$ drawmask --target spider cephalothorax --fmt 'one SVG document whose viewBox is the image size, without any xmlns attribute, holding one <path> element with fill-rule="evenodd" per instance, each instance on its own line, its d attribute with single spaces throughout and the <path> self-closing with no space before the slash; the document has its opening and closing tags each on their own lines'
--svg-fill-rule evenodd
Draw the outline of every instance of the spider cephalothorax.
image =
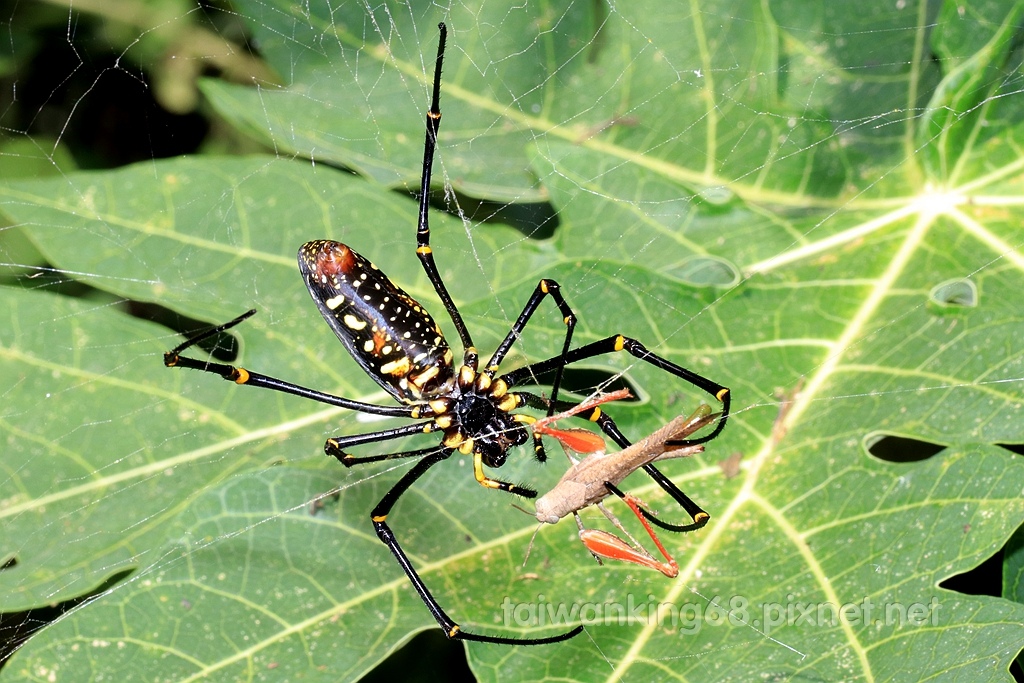
<svg viewBox="0 0 1024 683">
<path fill-rule="evenodd" d="M 499 379 L 492 381 L 487 373 L 477 373 L 465 365 L 460 371 L 456 388 L 450 399 L 442 400 L 446 405 L 434 422 L 445 431 L 442 445 L 456 449 L 465 454 L 477 453 L 481 455 L 483 464 L 495 468 L 502 466 L 511 447 L 524 444 L 529 437 L 522 424 L 533 420 L 510 412 L 526 403 L 521 396 L 509 392 L 504 381 Z"/>
</svg>

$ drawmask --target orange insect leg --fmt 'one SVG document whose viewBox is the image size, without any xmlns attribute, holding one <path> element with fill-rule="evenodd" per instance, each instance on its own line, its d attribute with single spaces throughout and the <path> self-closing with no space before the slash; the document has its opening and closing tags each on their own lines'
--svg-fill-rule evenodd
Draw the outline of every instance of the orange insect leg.
<svg viewBox="0 0 1024 683">
<path fill-rule="evenodd" d="M 641 512 L 636 498 L 627 494 L 624 499 L 636 515 L 667 562 L 661 562 L 641 549 L 634 548 L 618 537 L 601 530 L 587 529 L 580 531 L 580 538 L 589 551 L 601 557 L 629 562 L 656 570 L 671 578 L 677 577 L 679 571 L 678 564 L 668 553 Z"/>
<path fill-rule="evenodd" d="M 551 436 L 559 441 L 563 447 L 580 454 L 587 454 L 605 450 L 605 443 L 602 437 L 587 430 L 576 428 L 561 429 L 549 426 L 558 420 L 569 417 L 593 408 L 604 403 L 632 397 L 628 389 L 621 389 L 586 400 L 578 405 L 564 412 L 538 419 L 532 426 L 534 433 Z"/>
<path fill-rule="evenodd" d="M 605 443 L 602 437 L 586 429 L 578 428 L 560 429 L 543 425 L 539 428 L 534 427 L 535 433 L 548 435 L 558 440 L 562 446 L 576 453 L 587 454 L 605 450 Z"/>
</svg>

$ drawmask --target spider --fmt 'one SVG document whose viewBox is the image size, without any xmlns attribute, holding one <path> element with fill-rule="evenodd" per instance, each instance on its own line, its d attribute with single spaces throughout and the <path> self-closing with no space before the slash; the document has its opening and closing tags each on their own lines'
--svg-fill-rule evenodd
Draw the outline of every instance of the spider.
<svg viewBox="0 0 1024 683">
<path fill-rule="evenodd" d="M 186 349 L 234 327 L 255 313 L 253 309 L 229 322 L 195 336 L 165 354 L 164 365 L 210 372 L 235 383 L 278 391 L 367 414 L 416 419 L 415 424 L 351 436 L 328 438 L 324 451 L 347 466 L 403 458 L 419 459 L 382 498 L 369 514 L 378 538 L 387 546 L 448 639 L 505 644 L 549 644 L 569 639 L 582 631 L 582 624 L 556 636 L 525 639 L 486 635 L 463 630 L 439 605 L 403 550 L 387 521 L 391 510 L 406 491 L 431 468 L 457 452 L 472 457 L 474 477 L 483 486 L 530 498 L 537 496 L 533 489 L 491 477 L 484 468 L 497 469 L 505 463 L 510 449 L 527 443 L 534 417 L 514 411 L 525 406 L 548 412 L 575 405 L 557 398 L 564 369 L 570 364 L 621 350 L 714 396 L 722 405 L 721 417 L 710 433 L 683 441 L 679 445 L 703 444 L 718 435 L 726 424 L 731 399 L 729 389 L 656 355 L 634 339 L 618 334 L 574 348 L 570 347 L 576 317 L 554 280 L 542 278 L 508 333 L 482 368 L 470 333 L 437 270 L 430 245 L 429 208 L 431 173 L 441 114 L 439 104 L 441 73 L 447 30 L 441 22 L 430 109 L 427 113 L 419 202 L 416 253 L 427 276 L 459 336 L 463 349 L 462 364 L 455 366 L 452 349 L 428 311 L 364 257 L 342 243 L 326 240 L 309 241 L 298 250 L 298 267 L 321 314 L 361 368 L 401 405 L 382 406 L 321 392 L 235 366 L 181 356 Z M 501 374 L 499 366 L 543 300 L 550 296 L 563 318 L 565 337 L 560 354 Z M 437 431 L 442 436 L 437 446 L 357 458 L 346 451 L 351 447 Z M 650 463 L 644 470 L 702 526 L 709 517 Z M 593 421 L 622 448 L 631 444 L 608 415 L 596 407 L 580 412 L 579 417 Z M 553 371 L 549 398 L 512 389 Z M 543 462 L 546 457 L 539 433 L 533 435 L 535 457 Z"/>
</svg>

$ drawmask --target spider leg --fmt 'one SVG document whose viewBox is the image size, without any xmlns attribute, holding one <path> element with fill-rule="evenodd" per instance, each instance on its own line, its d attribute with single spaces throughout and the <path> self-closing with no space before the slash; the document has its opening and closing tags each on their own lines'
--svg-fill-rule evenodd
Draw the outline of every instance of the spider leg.
<svg viewBox="0 0 1024 683">
<path fill-rule="evenodd" d="M 464 364 L 476 369 L 476 350 L 469 331 L 437 269 L 430 244 L 429 212 L 430 188 L 432 169 L 441 117 L 439 102 L 441 73 L 446 39 L 446 26 L 439 23 L 440 36 L 435 66 L 431 104 L 426 116 L 426 128 L 421 180 L 417 229 L 417 255 L 426 274 L 458 333 L 464 349 L 465 358 Z M 528 320 L 546 295 L 551 295 L 562 313 L 567 329 L 562 352 L 563 358 L 568 351 L 575 322 L 575 316 L 560 292 L 560 286 L 552 280 L 541 280 L 516 322 L 489 362 L 488 371 L 492 377 L 514 341 L 519 337 Z M 551 395 L 556 396 L 562 377 L 562 368 L 558 367 L 553 383 Z"/>
<path fill-rule="evenodd" d="M 429 217 L 430 186 L 433 162 L 441 116 L 439 101 L 441 72 L 447 32 L 445 24 L 439 24 L 440 36 L 435 67 L 431 104 L 426 116 L 426 128 L 419 202 L 419 211 L 417 227 L 417 255 L 425 272 L 435 291 L 441 300 L 458 333 L 464 348 L 467 358 L 474 346 L 470 333 L 460 313 L 454 303 L 437 269 L 429 242 L 430 238 Z"/>
<path fill-rule="evenodd" d="M 435 446 L 428 448 L 390 454 L 360 457 L 351 455 L 343 450 L 349 447 L 369 443 L 375 443 L 433 431 L 431 422 L 408 425 L 401 427 L 363 434 L 331 438 L 326 441 L 324 448 L 326 454 L 334 457 L 347 467 L 354 465 L 415 456 L 437 451 L 439 447 Z"/>
<path fill-rule="evenodd" d="M 206 331 L 187 340 L 164 355 L 164 366 L 193 369 L 215 374 L 226 380 L 239 384 L 278 391 L 322 403 L 365 413 L 397 417 L 411 417 L 416 408 L 412 406 L 382 406 L 354 400 L 314 390 L 272 377 L 249 371 L 244 368 L 220 363 L 199 360 L 183 356 L 181 353 L 199 342 L 228 330 L 255 314 L 255 309 L 250 311 L 226 323 Z"/>
<path fill-rule="evenodd" d="M 676 525 L 661 521 L 658 517 L 642 506 L 637 507 L 648 521 L 665 530 L 684 533 L 696 530 L 705 527 L 711 516 L 692 500 L 652 464 L 648 464 L 643 467 L 646 473 L 682 507 L 690 515 L 693 520 L 691 524 Z"/>
<path fill-rule="evenodd" d="M 449 639 L 503 644 L 538 645 L 558 642 L 569 639 L 582 631 L 582 624 L 563 634 L 545 638 L 518 639 L 498 636 L 490 636 L 466 632 L 444 612 L 423 581 L 404 552 L 386 520 L 393 506 L 412 484 L 424 474 L 433 465 L 446 459 L 454 452 L 452 448 L 445 448 L 423 458 L 396 483 L 384 496 L 371 512 L 371 519 L 378 537 L 389 549 L 434 618 Z"/>
<path fill-rule="evenodd" d="M 546 296 L 551 296 L 563 317 L 566 330 L 562 351 L 559 357 L 564 360 L 569 352 L 572 336 L 576 323 L 576 316 L 561 293 L 559 284 L 553 280 L 542 278 L 507 335 L 497 348 L 487 364 L 486 371 L 493 377 L 512 345 L 521 335 L 533 314 Z M 555 406 L 553 402 L 557 397 L 566 363 L 564 361 L 557 366 L 551 389 L 552 403 L 547 407 L 549 417 L 553 414 Z"/>
<path fill-rule="evenodd" d="M 510 388 L 551 370 L 559 370 L 572 363 L 606 354 L 625 350 L 635 357 L 684 380 L 710 394 L 722 403 L 722 413 L 714 428 L 709 434 L 693 439 L 666 442 L 672 445 L 694 445 L 707 442 L 716 437 L 724 427 L 730 411 L 731 399 L 730 389 L 652 353 L 637 340 L 619 334 L 573 349 L 568 352 L 512 371 L 500 377 Z M 693 524 L 673 525 L 662 521 L 644 508 L 640 508 L 646 518 L 657 526 L 671 531 L 686 532 L 698 529 L 706 525 L 709 515 L 651 463 L 643 467 L 646 473 L 692 517 Z M 618 428 L 613 419 L 604 412 L 595 408 L 596 417 L 586 412 L 581 413 L 578 417 L 595 420 L 601 429 L 623 449 L 632 444 Z M 515 392 L 527 399 L 528 404 L 533 405 L 532 400 L 538 398 L 524 392 Z M 553 393 L 551 399 L 539 399 L 552 404 L 560 404 Z"/>
<path fill-rule="evenodd" d="M 602 355 L 625 350 L 635 357 L 671 374 L 708 393 L 723 404 L 721 414 L 713 430 L 708 434 L 698 438 L 669 442 L 670 445 L 688 446 L 707 442 L 717 437 L 724 427 L 730 414 L 731 396 L 728 388 L 663 358 L 650 351 L 639 341 L 622 335 L 615 335 L 571 350 L 566 353 L 514 370 L 501 376 L 502 380 L 511 388 L 538 375 L 554 370 L 559 371 L 570 364 Z M 613 434 L 609 433 L 623 447 L 629 445 L 628 440 L 623 443 Z M 557 401 L 557 395 L 553 392 L 550 401 Z"/>
<path fill-rule="evenodd" d="M 491 478 L 483 471 L 483 459 L 481 453 L 475 451 L 474 456 L 474 475 L 477 481 L 486 488 L 499 490 L 503 491 L 526 498 L 533 498 L 537 495 L 536 491 L 525 486 Z"/>
<path fill-rule="evenodd" d="M 561 412 L 568 411 L 580 404 L 574 402 L 564 401 L 552 401 L 532 393 L 519 391 L 514 393 L 523 398 L 525 404 L 537 409 L 547 411 L 548 416 L 553 415 L 555 411 Z M 598 405 L 589 409 L 585 409 L 573 415 L 573 417 L 601 424 L 599 418 L 605 413 Z M 546 453 L 540 433 L 533 432 L 535 458 L 540 462 L 545 462 L 547 458 Z"/>
<path fill-rule="evenodd" d="M 345 453 L 338 454 L 330 453 L 347 467 L 362 464 L 392 460 L 405 458 L 418 457 L 430 454 L 439 450 L 438 446 L 424 448 L 373 456 L 358 457 Z"/>
</svg>

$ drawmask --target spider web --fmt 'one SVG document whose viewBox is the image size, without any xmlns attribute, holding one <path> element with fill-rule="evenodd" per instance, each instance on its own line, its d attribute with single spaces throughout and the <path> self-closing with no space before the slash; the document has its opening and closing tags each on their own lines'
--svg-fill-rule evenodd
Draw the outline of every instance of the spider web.
<svg viewBox="0 0 1024 683">
<path fill-rule="evenodd" d="M 417 630 L 437 628 L 365 518 L 409 462 L 349 471 L 318 454 L 325 436 L 390 426 L 330 408 L 160 367 L 161 353 L 181 341 L 177 331 L 260 311 L 235 332 L 245 367 L 365 401 L 388 398 L 344 356 L 302 288 L 292 256 L 301 242 L 326 236 L 353 245 L 427 306 L 454 338 L 413 252 L 417 185 L 438 20 L 449 25 L 431 227 L 437 262 L 485 357 L 511 326 L 539 277 L 556 278 L 578 316 L 577 345 L 620 332 L 732 389 L 735 415 L 704 455 L 663 469 L 713 515 L 705 530 L 663 538 L 682 566 L 675 582 L 626 564 L 595 565 L 568 523 L 541 531 L 527 567 L 520 566 L 535 523 L 477 484 L 463 459 L 433 469 L 395 508 L 393 527 L 442 605 L 462 626 L 486 633 L 551 634 L 558 625 L 534 623 L 562 608 L 589 622 L 584 635 L 555 647 L 467 647 L 474 674 L 484 680 L 1002 680 L 1023 645 L 1019 541 L 1010 539 L 1022 519 L 1021 419 L 1022 162 L 1021 3 L 727 4 L 564 3 L 536 8 L 483 1 L 470 4 L 236 2 L 233 9 L 162 3 L 119 14 L 75 3 L 42 22 L 19 5 L 5 24 L 10 57 L 0 199 L 7 324 L 0 331 L 5 396 L 0 607 L 14 618 L 52 603 L 82 603 L 33 637 L 0 671 L 0 678 L 352 679 L 368 671 Z M 113 82 L 214 124 L 203 151 L 169 160 L 161 113 L 145 109 L 146 135 L 110 155 L 102 172 L 81 151 Z M 604 380 L 625 381 L 641 400 L 609 409 L 628 436 L 645 435 L 709 397 L 623 354 L 596 359 L 568 380 L 579 397 Z M 561 317 L 545 303 L 515 348 L 507 367 L 556 354 L 564 334 Z M 40 94 L 20 88 L 19 69 L 48 41 L 74 58 Z M 564 469 L 559 455 L 542 467 L 523 452 L 496 474 L 546 490 Z M 943 585 L 1001 549 L 1002 585 Z M 118 59 L 102 63 L 81 39 L 97 24 Z M 677 512 L 639 475 L 627 483 L 667 518 Z"/>
</svg>

